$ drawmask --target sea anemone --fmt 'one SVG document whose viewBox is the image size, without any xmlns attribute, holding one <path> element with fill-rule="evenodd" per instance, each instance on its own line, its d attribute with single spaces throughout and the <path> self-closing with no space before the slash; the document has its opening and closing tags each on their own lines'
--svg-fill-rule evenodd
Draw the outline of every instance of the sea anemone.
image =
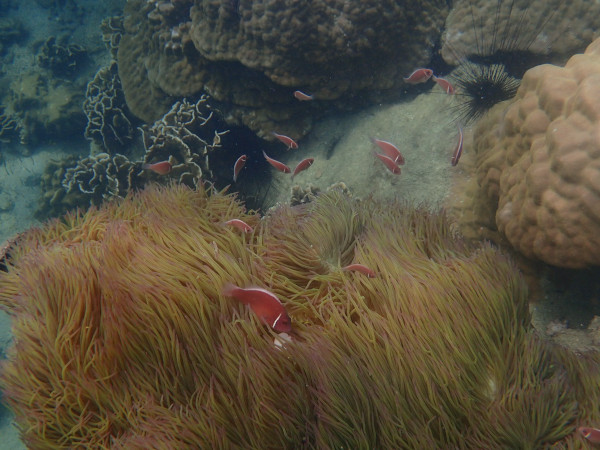
<svg viewBox="0 0 600 450">
<path fill-rule="evenodd" d="M 6 401 L 14 411 L 25 442 L 32 448 L 449 448 L 511 448 L 549 445 L 571 434 L 576 419 L 590 421 L 600 398 L 597 354 L 582 362 L 545 346 L 530 332 L 526 287 L 510 260 L 488 244 L 472 248 L 455 235 L 445 215 L 396 203 L 359 202 L 334 191 L 298 208 L 281 207 L 262 219 L 247 212 L 233 196 L 174 186 L 150 188 L 134 196 L 58 220 L 24 233 L 15 244 L 0 276 L 0 305 L 12 315 L 15 345 L 0 377 Z M 221 293 L 225 283 L 269 289 L 278 296 L 294 322 L 290 341 L 274 346 L 279 336 L 243 305 Z M 254 233 L 244 234 L 222 224 L 233 217 L 252 224 Z M 376 273 L 376 278 L 340 269 L 348 263 L 364 263 Z"/>
</svg>

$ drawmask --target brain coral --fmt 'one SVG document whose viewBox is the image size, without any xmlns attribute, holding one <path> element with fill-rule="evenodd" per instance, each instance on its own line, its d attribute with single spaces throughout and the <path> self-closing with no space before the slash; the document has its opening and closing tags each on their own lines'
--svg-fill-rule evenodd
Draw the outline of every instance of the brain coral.
<svg viewBox="0 0 600 450">
<path fill-rule="evenodd" d="M 275 128 L 293 135 L 302 135 L 309 129 L 311 116 L 320 111 L 312 105 L 298 103 L 292 96 L 294 90 L 303 89 L 321 100 L 329 100 L 340 107 L 356 101 L 355 95 L 381 97 L 381 91 L 402 86 L 402 77 L 428 61 L 447 12 L 446 2 L 439 0 L 397 2 L 374 0 L 365 1 L 317 0 L 311 2 L 271 0 L 249 1 L 181 0 L 177 2 L 134 0 L 126 4 L 125 32 L 120 42 L 118 55 L 119 69 L 128 105 L 133 112 L 145 121 L 152 121 L 164 113 L 174 98 L 206 92 L 219 102 L 230 123 L 242 123 L 265 135 Z"/>
<path fill-rule="evenodd" d="M 11 243 L 0 260 L 6 267 L 0 274 L 0 304 L 13 315 L 15 346 L 0 375 L 5 400 L 13 407 L 28 448 L 219 449 L 347 448 L 351 449 L 536 448 L 573 441 L 574 420 L 593 426 L 600 394 L 597 355 L 582 359 L 546 348 L 530 331 L 525 286 L 510 261 L 489 245 L 470 247 L 452 233 L 445 216 L 396 204 L 360 203 L 334 191 L 300 207 L 279 207 L 263 220 L 245 210 L 230 196 L 177 186 L 157 188 L 30 230 Z M 257 319 L 248 308 L 221 293 L 226 282 L 268 288 L 280 297 L 294 323 L 290 341 L 279 347 L 273 344 L 277 335 Z M 339 269 L 350 262 L 366 264 L 377 273 L 375 278 Z M 222 222 L 241 217 L 257 231 L 245 235 Z"/>
<path fill-rule="evenodd" d="M 475 145 L 478 152 L 479 183 L 492 201 L 497 202 L 496 221 L 498 228 L 515 248 L 528 257 L 538 259 L 555 266 L 577 268 L 600 264 L 600 39 L 587 48 L 586 53 L 573 56 L 564 68 L 551 65 L 541 65 L 527 71 L 514 102 L 508 107 L 500 105 L 492 115 L 481 123 L 475 133 Z"/>
</svg>

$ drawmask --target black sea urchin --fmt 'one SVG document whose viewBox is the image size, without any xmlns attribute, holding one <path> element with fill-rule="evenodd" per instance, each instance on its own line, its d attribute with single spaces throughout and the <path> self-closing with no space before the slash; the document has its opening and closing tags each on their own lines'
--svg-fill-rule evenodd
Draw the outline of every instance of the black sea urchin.
<svg viewBox="0 0 600 450">
<path fill-rule="evenodd" d="M 540 55 L 528 50 L 547 24 L 556 10 L 549 11 L 547 15 L 537 15 L 537 19 L 529 19 L 528 6 L 514 0 L 507 1 L 497 0 L 492 25 L 486 32 L 481 17 L 476 18 L 472 1 L 470 5 L 472 26 L 475 39 L 476 51 L 472 54 L 459 55 L 451 49 L 457 59 L 461 61 L 450 77 L 456 88 L 458 104 L 454 107 L 457 121 L 462 124 L 466 124 L 477 119 L 497 103 L 514 97 L 520 84 L 520 79 L 526 70 L 545 61 L 540 59 Z"/>
<path fill-rule="evenodd" d="M 476 120 L 497 103 L 514 97 L 520 84 L 520 79 L 510 75 L 503 64 L 476 64 L 467 62 L 460 65 L 453 74 L 456 89 L 458 102 L 455 108 L 459 123 L 465 124 Z"/>
</svg>

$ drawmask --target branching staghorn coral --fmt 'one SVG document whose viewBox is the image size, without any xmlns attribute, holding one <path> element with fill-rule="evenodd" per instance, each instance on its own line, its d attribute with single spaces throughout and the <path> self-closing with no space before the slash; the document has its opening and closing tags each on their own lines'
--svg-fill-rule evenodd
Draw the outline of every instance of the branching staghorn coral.
<svg viewBox="0 0 600 450">
<path fill-rule="evenodd" d="M 576 448 L 582 439 L 573 433 L 576 425 L 596 426 L 600 356 L 590 353 L 583 359 L 540 342 L 530 329 L 525 285 L 510 261 L 491 246 L 471 247 L 453 233 L 445 215 L 398 204 L 362 203 L 334 191 L 298 208 L 279 208 L 263 219 L 247 211 L 231 196 L 176 186 L 156 187 L 86 212 L 69 215 L 23 234 L 12 246 L 0 276 L 0 305 L 12 315 L 16 344 L 0 378 L 6 400 L 14 410 L 26 444 L 33 448 L 413 448 L 535 448 L 564 443 Z M 292 319 L 291 341 L 275 347 L 276 334 L 245 306 L 221 294 L 224 283 L 263 287 L 278 295 Z M 340 264 L 363 263 L 375 271 L 376 278 L 340 270 Z M 256 231 L 246 234 L 222 224 L 233 217 L 247 221 Z"/>
</svg>

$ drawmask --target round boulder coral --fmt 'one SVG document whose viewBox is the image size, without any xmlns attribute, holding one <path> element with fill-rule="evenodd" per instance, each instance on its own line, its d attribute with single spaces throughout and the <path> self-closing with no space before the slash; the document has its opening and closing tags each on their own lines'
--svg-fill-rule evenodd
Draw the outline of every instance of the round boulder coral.
<svg viewBox="0 0 600 450">
<path fill-rule="evenodd" d="M 512 59 L 506 62 L 513 65 L 525 54 L 529 60 L 563 62 L 572 54 L 581 50 L 597 36 L 597 30 L 600 25 L 600 5 L 586 0 L 575 0 L 567 2 L 563 0 L 512 0 L 508 1 L 470 0 L 459 0 L 452 2 L 453 6 L 447 18 L 441 53 L 444 59 L 451 64 L 459 64 L 461 57 L 477 55 L 481 60 L 497 52 L 505 57 L 507 53 L 512 53 Z"/>
<path fill-rule="evenodd" d="M 475 143 L 478 153 L 478 176 L 482 187 L 492 201 L 497 201 L 496 224 L 514 248 L 526 256 L 560 267 L 581 268 L 600 264 L 600 39 L 589 46 L 585 53 L 573 56 L 564 67 L 541 65 L 527 71 L 514 102 L 508 107 L 500 107 L 478 127 Z"/>
<path fill-rule="evenodd" d="M 216 101 L 230 124 L 243 124 L 267 138 L 274 129 L 296 137 L 303 135 L 310 129 L 312 118 L 322 110 L 309 103 L 301 104 L 291 95 L 297 88 L 312 94 L 317 101 L 331 101 L 333 106 L 346 107 L 357 101 L 389 97 L 389 90 L 403 86 L 402 77 L 429 60 L 447 12 L 446 2 L 438 0 L 416 2 L 319 0 L 308 3 L 275 0 L 247 1 L 182 0 L 178 2 L 135 0 L 126 4 L 125 31 L 119 45 L 118 57 L 119 71 L 128 105 L 134 114 L 146 121 L 152 121 L 166 112 L 165 107 L 178 97 L 207 93 Z"/>
</svg>

